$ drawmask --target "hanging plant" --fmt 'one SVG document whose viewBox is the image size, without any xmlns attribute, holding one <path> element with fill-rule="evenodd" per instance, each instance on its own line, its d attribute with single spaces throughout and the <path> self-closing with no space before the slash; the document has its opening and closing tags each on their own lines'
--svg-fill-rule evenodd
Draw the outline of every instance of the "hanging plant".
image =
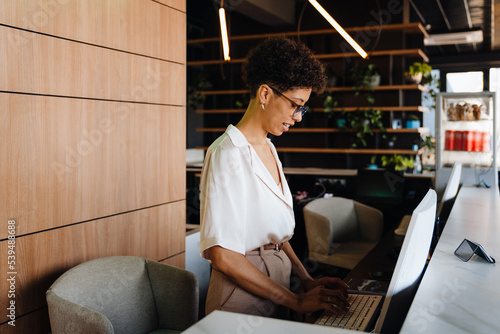
<svg viewBox="0 0 500 334">
<path fill-rule="evenodd" d="M 384 132 L 386 131 L 382 121 L 383 114 L 381 110 L 378 109 L 376 110 L 372 108 L 368 108 L 364 109 L 358 109 L 353 112 L 343 112 L 343 115 L 346 119 L 346 128 L 354 129 L 355 135 L 355 140 L 352 144 L 353 148 L 363 147 L 367 147 L 367 139 L 374 135 L 373 129 L 379 129 Z"/>
<path fill-rule="evenodd" d="M 208 79 L 208 74 L 202 73 L 195 78 L 193 85 L 189 85 L 187 91 L 187 97 L 188 107 L 193 109 L 197 108 L 204 103 L 206 96 L 202 91 L 211 89 L 212 85 Z"/>
<path fill-rule="evenodd" d="M 355 96 L 359 96 L 363 92 L 366 99 L 370 104 L 374 104 L 374 99 L 372 93 L 374 91 L 374 87 L 380 85 L 380 72 L 378 68 L 375 64 L 371 64 L 367 65 L 362 65 L 355 67 L 351 68 L 348 73 L 348 78 L 352 85 L 355 92 Z"/>
<path fill-rule="evenodd" d="M 326 113 L 328 118 L 332 118 L 334 113 L 334 108 L 336 108 L 339 104 L 338 100 L 333 96 L 331 91 L 325 91 L 322 95 L 324 99 L 324 100 L 323 104 L 325 109 L 325 113 Z"/>
<path fill-rule="evenodd" d="M 432 74 L 432 67 L 426 63 L 415 62 L 409 66 L 408 71 L 405 72 L 405 76 L 408 81 L 418 83 L 426 86 L 428 94 L 423 94 L 423 103 L 426 99 L 430 107 L 431 111 L 434 111 L 436 107 L 436 100 L 437 94 L 440 90 L 440 82 L 438 76 Z"/>
<path fill-rule="evenodd" d="M 379 109 L 376 110 L 370 106 L 366 108 L 360 108 L 353 112 L 343 112 L 343 114 L 346 119 L 346 127 L 355 130 L 355 139 L 351 146 L 354 148 L 363 147 L 367 147 L 367 139 L 374 135 L 373 129 L 379 129 L 384 133 L 386 130 L 382 122 L 383 112 Z M 376 102 L 373 96 L 374 87 L 380 83 L 380 72 L 377 66 L 373 64 L 361 65 L 350 69 L 348 73 L 348 78 L 351 84 L 353 84 L 354 96 L 360 96 L 362 91 L 367 103 L 372 105 Z M 379 78 L 374 80 L 374 77 Z"/>
</svg>

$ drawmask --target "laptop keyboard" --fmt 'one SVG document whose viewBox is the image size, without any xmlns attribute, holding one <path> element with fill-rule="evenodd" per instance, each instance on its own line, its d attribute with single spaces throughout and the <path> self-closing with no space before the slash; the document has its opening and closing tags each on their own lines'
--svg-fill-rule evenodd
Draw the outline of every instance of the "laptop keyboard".
<svg viewBox="0 0 500 334">
<path fill-rule="evenodd" d="M 376 295 L 368 295 L 350 294 L 348 300 L 351 305 L 349 310 L 345 314 L 337 315 L 327 310 L 323 314 L 316 322 L 316 324 L 321 325 L 356 330 L 365 331 L 370 324 L 378 305 L 383 297 Z"/>
</svg>

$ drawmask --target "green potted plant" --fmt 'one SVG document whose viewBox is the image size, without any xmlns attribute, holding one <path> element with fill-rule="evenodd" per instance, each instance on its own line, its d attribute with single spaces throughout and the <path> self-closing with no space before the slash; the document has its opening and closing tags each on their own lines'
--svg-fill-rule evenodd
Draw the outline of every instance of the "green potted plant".
<svg viewBox="0 0 500 334">
<path fill-rule="evenodd" d="M 374 64 L 370 64 L 366 65 L 362 65 L 355 67 L 351 68 L 348 72 L 348 77 L 355 90 L 366 89 L 373 90 L 373 87 L 380 85 L 381 77 L 379 68 Z"/>
<path fill-rule="evenodd" d="M 426 63 L 415 62 L 411 65 L 410 65 L 407 72 L 405 72 L 405 75 L 408 81 L 413 82 L 420 84 L 420 83 L 424 84 L 428 83 L 429 79 L 429 76 L 431 76 L 432 67 Z"/>
<path fill-rule="evenodd" d="M 411 114 L 407 117 L 406 122 L 406 128 L 411 129 L 416 129 L 420 128 L 420 120 L 417 115 Z"/>
<path fill-rule="evenodd" d="M 372 169 L 377 169 L 378 167 L 376 160 L 377 160 L 377 156 L 376 155 L 372 155 L 370 161 L 370 162 L 367 167 L 367 168 Z"/>
<path fill-rule="evenodd" d="M 424 85 L 426 86 L 427 92 L 423 94 L 422 98 L 422 102 L 427 102 L 424 104 L 428 105 L 431 110 L 435 110 L 436 106 L 436 98 L 437 94 L 440 90 L 440 82 L 438 77 L 436 74 L 432 74 L 432 67 L 426 63 L 415 62 L 409 66 L 408 71 L 405 72 L 405 76 L 408 81 Z"/>
<path fill-rule="evenodd" d="M 411 171 L 414 167 L 414 161 L 413 157 L 405 157 L 401 155 L 395 154 L 391 156 L 388 156 L 385 155 L 381 157 L 381 162 L 383 167 L 385 167 L 393 169 L 396 171 Z"/>
</svg>

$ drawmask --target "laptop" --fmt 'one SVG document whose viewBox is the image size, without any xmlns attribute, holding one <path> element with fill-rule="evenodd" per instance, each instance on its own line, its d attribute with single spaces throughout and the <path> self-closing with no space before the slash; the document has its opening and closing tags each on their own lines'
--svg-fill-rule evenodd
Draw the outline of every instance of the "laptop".
<svg viewBox="0 0 500 334">
<path fill-rule="evenodd" d="M 349 298 L 352 307 L 343 315 L 336 316 L 329 311 L 324 311 L 322 315 L 316 320 L 315 324 L 361 331 L 371 331 L 374 326 L 373 333 L 394 333 L 400 330 L 417 289 L 424 271 L 433 235 L 437 200 L 436 192 L 430 189 L 426 195 L 412 213 L 404 241 L 385 297 L 370 292 L 350 293 Z"/>
<path fill-rule="evenodd" d="M 349 295 L 348 300 L 351 305 L 349 310 L 345 314 L 337 315 L 326 309 L 321 316 L 316 321 L 314 324 L 361 331 L 368 331 L 373 327 L 374 321 L 379 313 L 382 302 L 383 296 L 379 295 L 372 295 L 354 292 L 349 291 Z"/>
</svg>

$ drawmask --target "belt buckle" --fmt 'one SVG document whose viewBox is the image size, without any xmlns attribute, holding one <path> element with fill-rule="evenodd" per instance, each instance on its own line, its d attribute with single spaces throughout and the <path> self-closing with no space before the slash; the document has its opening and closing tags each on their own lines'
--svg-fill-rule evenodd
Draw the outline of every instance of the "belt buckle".
<svg viewBox="0 0 500 334">
<path fill-rule="evenodd" d="M 279 244 L 275 244 L 274 250 L 279 252 L 280 250 L 281 252 L 281 249 Z"/>
</svg>

